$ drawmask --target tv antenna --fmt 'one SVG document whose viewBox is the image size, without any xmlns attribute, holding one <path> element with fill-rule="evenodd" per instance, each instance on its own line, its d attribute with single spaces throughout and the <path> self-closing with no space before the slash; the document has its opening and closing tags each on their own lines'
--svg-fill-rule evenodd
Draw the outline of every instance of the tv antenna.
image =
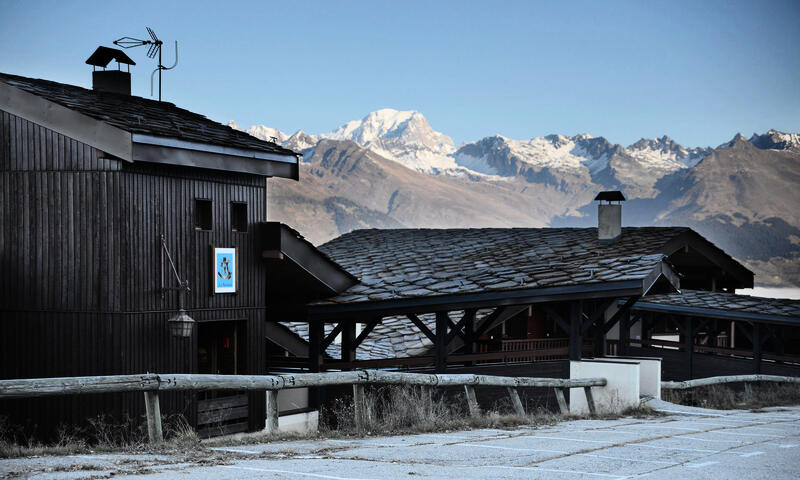
<svg viewBox="0 0 800 480">
<path fill-rule="evenodd" d="M 151 40 L 145 40 L 129 37 L 122 37 L 112 43 L 125 49 L 148 45 L 147 58 L 155 58 L 156 54 L 158 57 L 158 66 L 151 74 L 151 97 L 153 94 L 153 81 L 155 73 L 158 72 L 158 84 L 159 82 L 158 98 L 161 102 L 162 84 L 162 71 L 174 69 L 178 62 L 178 42 L 175 40 L 175 61 L 172 66 L 167 67 L 162 64 L 162 48 L 163 42 L 159 39 L 155 33 L 150 27 L 146 27 Z"/>
</svg>

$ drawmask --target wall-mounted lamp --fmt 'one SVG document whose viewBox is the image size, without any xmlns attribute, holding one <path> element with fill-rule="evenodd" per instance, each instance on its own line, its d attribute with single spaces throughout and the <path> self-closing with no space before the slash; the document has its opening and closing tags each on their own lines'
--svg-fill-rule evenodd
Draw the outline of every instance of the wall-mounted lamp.
<svg viewBox="0 0 800 480">
<path fill-rule="evenodd" d="M 195 322 L 188 314 L 185 309 L 185 293 L 191 290 L 187 280 L 182 280 L 178 274 L 166 244 L 165 237 L 162 233 L 161 237 L 162 247 L 162 298 L 167 290 L 178 290 L 178 312 L 167 320 L 171 336 L 184 338 L 191 337 Z M 163 260 L 164 254 L 168 260 L 173 273 L 178 282 L 178 287 L 167 287 L 164 280 L 163 269 L 164 264 Z"/>
</svg>

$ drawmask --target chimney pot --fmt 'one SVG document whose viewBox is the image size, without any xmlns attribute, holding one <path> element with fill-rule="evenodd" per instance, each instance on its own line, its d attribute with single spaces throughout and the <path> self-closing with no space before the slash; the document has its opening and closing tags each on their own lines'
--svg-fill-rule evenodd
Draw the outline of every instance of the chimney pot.
<svg viewBox="0 0 800 480">
<path fill-rule="evenodd" d="M 598 205 L 598 240 L 602 242 L 613 242 L 617 240 L 621 237 L 621 218 L 622 206 L 620 202 L 625 201 L 624 195 L 619 191 L 605 191 L 598 194 L 594 199 L 600 202 Z M 603 201 L 607 201 L 604 205 Z M 611 202 L 618 202 L 612 204 Z"/>
<path fill-rule="evenodd" d="M 115 93 L 129 95 L 131 94 L 131 73 L 118 70 L 97 70 L 92 72 L 93 84 L 93 89 L 98 91 Z"/>
</svg>

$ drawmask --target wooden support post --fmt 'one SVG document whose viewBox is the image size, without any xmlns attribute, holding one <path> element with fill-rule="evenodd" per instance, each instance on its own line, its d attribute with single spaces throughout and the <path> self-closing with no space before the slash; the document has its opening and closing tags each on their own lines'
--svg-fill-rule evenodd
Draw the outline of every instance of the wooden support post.
<svg viewBox="0 0 800 480">
<path fill-rule="evenodd" d="M 279 429 L 278 399 L 278 390 L 266 390 L 266 429 L 268 433 L 277 433 Z"/>
<path fill-rule="evenodd" d="M 144 391 L 148 432 L 149 441 L 153 444 L 163 442 L 163 437 L 158 390 Z"/>
<path fill-rule="evenodd" d="M 471 310 L 464 313 L 469 317 L 465 320 L 464 329 L 464 341 L 463 354 L 475 354 L 475 342 L 476 340 L 474 332 L 476 312 L 475 310 Z M 473 361 L 463 363 L 466 366 L 470 366 L 475 365 Z"/>
<path fill-rule="evenodd" d="M 569 325 L 570 329 L 569 342 L 569 360 L 580 360 L 582 355 L 582 321 L 580 313 L 579 302 L 571 302 L 569 305 Z"/>
<path fill-rule="evenodd" d="M 507 391 L 511 400 L 512 405 L 516 414 L 520 416 L 525 416 L 525 411 L 518 392 L 517 388 L 513 387 L 507 387 Z"/>
<path fill-rule="evenodd" d="M 593 399 L 593 395 L 591 391 L 591 387 L 584 387 L 584 390 L 586 399 L 590 414 L 595 415 L 596 414 L 596 410 L 595 403 Z"/>
<path fill-rule="evenodd" d="M 449 318 L 446 312 L 436 312 L 435 351 L 436 358 L 435 369 L 436 373 L 445 373 L 447 366 L 447 331 L 449 322 Z"/>
<path fill-rule="evenodd" d="M 356 360 L 355 334 L 356 328 L 356 322 L 353 320 L 344 320 L 345 324 L 341 334 L 341 360 L 345 362 L 352 362 Z"/>
<path fill-rule="evenodd" d="M 467 401 L 469 412 L 471 417 L 479 417 L 481 412 L 476 397 L 474 386 L 470 385 L 464 385 Z"/>
<path fill-rule="evenodd" d="M 320 346 L 324 336 L 324 323 L 317 321 L 315 322 L 309 322 L 309 372 L 315 373 L 320 372 L 322 351 Z M 311 408 L 319 409 L 322 405 L 322 389 L 318 387 L 309 389 L 309 402 Z"/>
<path fill-rule="evenodd" d="M 594 323 L 592 327 L 594 331 L 594 356 L 602 358 L 606 353 L 606 345 L 605 341 L 606 337 L 606 329 L 604 328 L 605 318 L 605 312 L 603 308 L 608 308 L 604 302 L 597 306 L 598 311 L 593 312 L 592 318 L 595 318 Z"/>
<path fill-rule="evenodd" d="M 565 398 L 564 391 L 561 387 L 554 387 L 554 391 L 557 401 L 561 414 L 566 415 L 570 412 L 569 411 Z"/>
<path fill-rule="evenodd" d="M 685 376 L 687 380 L 693 379 L 693 366 L 694 334 L 692 317 L 688 316 L 685 319 L 685 324 L 683 329 L 684 339 L 684 348 Z"/>
<path fill-rule="evenodd" d="M 428 411 L 433 408 L 433 387 L 425 385 L 420 385 L 420 391 L 425 410 Z"/>
<path fill-rule="evenodd" d="M 353 391 L 354 413 L 354 420 L 357 430 L 361 431 L 366 427 L 365 396 L 365 388 L 363 384 L 353 384 Z"/>
<path fill-rule="evenodd" d="M 784 342 L 785 334 L 785 328 L 782 326 L 775 326 L 776 333 L 773 337 L 775 345 L 775 353 L 780 356 L 783 356 L 785 353 L 785 347 Z"/>
<path fill-rule="evenodd" d="M 630 311 L 626 311 L 620 319 L 619 328 L 619 339 L 617 355 L 622 356 L 628 355 L 629 350 L 629 346 L 631 322 L 631 316 Z"/>
<path fill-rule="evenodd" d="M 752 337 L 753 349 L 754 373 L 759 374 L 761 373 L 762 349 L 762 342 L 761 327 L 759 323 L 753 323 L 753 333 Z"/>
<path fill-rule="evenodd" d="M 594 356 L 600 358 L 604 357 L 606 354 L 605 333 L 603 330 L 601 325 L 594 327 Z"/>
</svg>

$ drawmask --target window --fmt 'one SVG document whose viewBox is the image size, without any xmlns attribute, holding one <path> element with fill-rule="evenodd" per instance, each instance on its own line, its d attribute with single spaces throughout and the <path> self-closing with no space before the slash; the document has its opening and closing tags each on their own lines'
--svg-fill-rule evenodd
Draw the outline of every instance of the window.
<svg viewBox="0 0 800 480">
<path fill-rule="evenodd" d="M 240 202 L 231 202 L 231 230 L 239 232 L 247 232 L 248 225 L 247 218 L 247 204 Z"/>
<path fill-rule="evenodd" d="M 195 199 L 194 220 L 194 225 L 196 230 L 204 230 L 208 231 L 212 230 L 212 201 L 207 199 Z"/>
</svg>

